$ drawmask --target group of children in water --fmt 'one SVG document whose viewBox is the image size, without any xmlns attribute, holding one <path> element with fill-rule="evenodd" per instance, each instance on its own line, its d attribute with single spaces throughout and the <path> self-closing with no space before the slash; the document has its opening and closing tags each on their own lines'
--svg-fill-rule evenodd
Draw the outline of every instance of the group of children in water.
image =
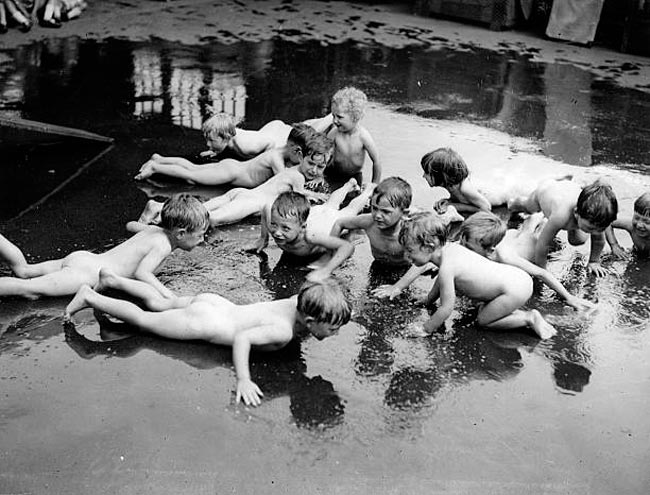
<svg viewBox="0 0 650 495">
<path fill-rule="evenodd" d="M 205 122 L 203 128 L 209 150 L 202 155 L 211 162 L 200 166 L 183 158 L 154 155 L 141 168 L 135 179 L 146 179 L 157 173 L 203 185 L 233 185 L 228 192 L 203 203 L 189 194 L 174 195 L 163 204 L 149 200 L 139 220 L 126 226 L 134 235 L 105 253 L 75 252 L 63 258 L 29 265 L 20 249 L 0 234 L 0 254 L 17 277 L 0 277 L 0 296 L 38 297 L 75 295 L 64 311 L 67 321 L 78 311 L 89 306 L 146 331 L 168 338 L 187 340 L 199 339 L 233 347 L 233 359 L 237 378 L 236 400 L 258 406 L 263 394 L 250 377 L 248 360 L 251 347 L 275 351 L 305 331 L 319 339 L 332 335 L 351 318 L 351 308 L 344 288 L 330 276 L 354 252 L 354 246 L 346 237 L 350 231 L 365 231 L 374 259 L 389 268 L 411 266 L 397 283 L 376 288 L 374 295 L 394 299 L 423 272 L 438 271 L 425 303 L 439 305 L 426 323 L 411 326 L 409 333 L 414 336 L 428 336 L 442 328 L 453 311 L 457 292 L 481 302 L 476 319 L 481 327 L 499 330 L 530 328 L 543 340 L 557 333 L 536 309 L 522 310 L 534 291 L 532 277 L 537 277 L 577 310 L 593 309 L 594 304 L 570 294 L 545 266 L 552 241 L 560 230 L 566 230 L 569 243 L 579 245 L 592 238 L 588 270 L 597 275 L 605 273 L 599 259 L 607 238 L 615 256 L 627 256 L 618 243 L 613 228 L 629 231 L 635 250 L 647 255 L 650 250 L 650 192 L 636 199 L 633 218 L 617 221 L 618 203 L 611 187 L 598 181 L 583 188 L 568 177 L 543 180 L 529 196 L 509 198 L 508 210 L 528 214 L 519 229 L 511 229 L 491 211 L 493 205 L 470 181 L 468 167 L 456 151 L 442 147 L 422 156 L 423 177 L 431 187 L 442 187 L 449 193 L 429 211 L 411 211 L 412 188 L 402 177 L 381 178 L 382 169 L 377 148 L 369 132 L 360 125 L 367 99 L 357 88 L 344 88 L 333 95 L 330 115 L 290 126 L 281 121 L 272 121 L 257 131 L 239 129 L 230 115 L 216 114 Z M 174 249 L 190 250 L 202 242 L 208 228 L 236 222 L 258 212 L 261 216 L 260 236 L 247 250 L 260 253 L 268 244 L 269 234 L 283 251 L 312 262 L 314 268 L 295 297 L 240 306 L 216 294 L 177 297 L 157 279 L 153 272 Z M 106 288 L 118 289 L 141 301 L 144 309 L 129 301 L 102 295 Z M 367 155 L 372 163 L 372 182 L 363 185 L 361 173 Z M 321 193 L 324 175 L 330 184 L 343 184 L 328 195 Z M 460 224 L 456 242 L 450 242 L 450 224 Z M 358 194 L 344 207 L 340 207 L 351 193 Z M 225 153 L 234 157 L 218 160 Z M 459 212 L 472 215 L 465 219 Z"/>
</svg>

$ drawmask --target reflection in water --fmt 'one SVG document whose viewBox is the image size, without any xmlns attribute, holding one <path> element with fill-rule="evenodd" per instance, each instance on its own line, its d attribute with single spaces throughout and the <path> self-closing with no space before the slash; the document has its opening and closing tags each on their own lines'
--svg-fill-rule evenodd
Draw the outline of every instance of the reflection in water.
<svg viewBox="0 0 650 495">
<path fill-rule="evenodd" d="M 331 94 L 345 84 L 359 84 L 371 98 L 426 117 L 468 120 L 500 128 L 512 134 L 542 139 L 545 152 L 565 162 L 578 165 L 618 162 L 622 156 L 629 167 L 648 162 L 648 111 L 650 94 L 610 87 L 605 83 L 593 84 L 591 74 L 568 64 L 545 64 L 530 61 L 525 55 L 476 49 L 459 52 L 419 48 L 391 49 L 381 46 L 358 46 L 351 42 L 324 46 L 314 41 L 298 45 L 282 40 L 224 45 L 213 43 L 196 47 L 181 46 L 168 42 L 135 43 L 112 40 L 102 43 L 71 38 L 63 40 L 48 40 L 11 51 L 13 62 L 0 68 L 0 108 L 21 109 L 34 118 L 96 130 L 109 114 L 122 119 L 125 102 L 130 108 L 129 114 L 138 119 L 164 118 L 167 122 L 197 130 L 211 109 L 231 113 L 254 129 L 277 117 L 291 123 L 327 113 Z M 99 103 L 95 89 L 100 83 L 105 90 Z M 97 114 L 98 104 L 104 114 Z"/>
</svg>

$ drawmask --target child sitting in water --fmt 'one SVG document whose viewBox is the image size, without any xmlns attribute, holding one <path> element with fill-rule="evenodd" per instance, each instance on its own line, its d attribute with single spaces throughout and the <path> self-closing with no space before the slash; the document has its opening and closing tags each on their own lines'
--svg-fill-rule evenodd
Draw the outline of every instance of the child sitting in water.
<svg viewBox="0 0 650 495">
<path fill-rule="evenodd" d="M 409 260 L 418 267 L 432 263 L 439 267 L 438 275 L 427 298 L 427 304 L 431 304 L 440 298 L 439 307 L 428 321 L 421 327 L 412 328 L 412 336 L 428 336 L 441 327 L 450 316 L 454 308 L 457 291 L 485 303 L 479 309 L 477 319 L 479 325 L 490 329 L 501 330 L 512 330 L 524 327 L 531 328 L 540 338 L 545 339 L 554 335 L 556 331 L 536 310 L 526 311 L 520 309 L 532 295 L 533 285 L 531 277 L 522 270 L 516 267 L 493 262 L 458 244 L 447 244 L 447 229 L 443 222 L 432 213 L 418 213 L 403 223 L 399 238 Z"/>
<path fill-rule="evenodd" d="M 301 157 L 295 153 L 296 146 L 303 146 L 306 138 L 315 131 L 306 124 L 295 124 L 292 128 L 283 147 L 270 149 L 246 161 L 240 161 L 230 158 L 202 165 L 196 165 L 183 158 L 166 158 L 155 155 L 142 166 L 135 179 L 140 180 L 149 178 L 154 174 L 160 174 L 182 179 L 194 184 L 213 186 L 228 184 L 236 187 L 251 188 L 257 187 L 285 169 L 285 164 L 289 167 L 293 166 L 300 162 Z"/>
<path fill-rule="evenodd" d="M 110 269 L 121 276 L 136 278 L 151 285 L 155 291 L 165 298 L 173 297 L 173 293 L 159 281 L 153 272 L 172 251 L 177 248 L 189 251 L 202 242 L 209 225 L 209 217 L 208 212 L 201 202 L 191 196 L 186 194 L 175 196 L 166 201 L 162 207 L 160 226 L 150 226 L 110 250 L 100 254 L 83 251 L 76 251 L 63 258 L 29 265 L 20 249 L 0 234 L 0 255 L 11 267 L 18 278 L 10 277 L 0 277 L 0 296 L 20 296 L 33 299 L 43 296 L 57 297 L 74 294 L 83 284 L 94 285 L 98 282 L 100 268 Z"/>
<path fill-rule="evenodd" d="M 620 259 L 626 258 L 627 255 L 620 245 L 614 233 L 613 229 L 621 229 L 627 231 L 630 235 L 633 245 L 633 250 L 642 256 L 646 257 L 650 256 L 650 192 L 646 192 L 635 200 L 634 205 L 634 212 L 632 218 L 623 220 L 619 219 L 613 221 L 610 228 L 605 231 L 606 237 L 614 256 Z"/>
<path fill-rule="evenodd" d="M 204 340 L 214 344 L 232 346 L 235 371 L 237 379 L 236 402 L 243 400 L 246 405 L 258 406 L 261 402 L 262 392 L 251 379 L 249 367 L 249 356 L 251 348 L 269 351 L 280 349 L 305 330 L 319 340 L 332 335 L 350 320 L 351 309 L 340 286 L 332 280 L 304 284 L 297 295 L 286 299 L 242 305 L 237 305 L 219 295 L 207 293 L 194 296 L 165 298 L 148 284 L 121 277 L 106 270 L 101 270 L 97 292 L 106 288 L 118 289 L 142 300 L 149 310 L 144 310 L 130 302 L 101 295 L 87 285 L 83 285 L 65 310 L 65 320 L 70 321 L 73 314 L 87 307 L 93 308 L 146 331 L 166 338 L 184 340 Z"/>
<path fill-rule="evenodd" d="M 214 226 L 235 223 L 250 215 L 261 212 L 264 206 L 273 202 L 277 196 L 283 192 L 292 190 L 303 194 L 314 201 L 324 201 L 324 195 L 305 190 L 305 181 L 313 181 L 323 176 L 323 172 L 331 156 L 333 143 L 323 135 L 315 132 L 312 136 L 306 138 L 304 148 L 296 147 L 293 152 L 301 157 L 299 166 L 285 170 L 253 189 L 235 188 L 220 196 L 211 199 L 204 203 L 210 214 L 210 223 Z M 156 222 L 161 205 L 158 201 L 149 200 L 137 223 L 144 224 Z M 142 227 L 132 222 L 126 227 L 130 230 L 138 230 Z"/>
<path fill-rule="evenodd" d="M 338 237 L 330 235 L 331 228 L 338 218 L 357 215 L 366 204 L 374 187 L 365 187 L 363 192 L 342 209 L 338 209 L 348 193 L 358 187 L 356 180 L 350 179 L 345 185 L 334 192 L 324 204 L 312 207 L 304 195 L 294 192 L 286 192 L 279 195 L 274 202 L 263 209 L 261 213 L 261 230 L 259 240 L 248 250 L 260 253 L 268 244 L 269 232 L 276 243 L 283 251 L 299 257 L 312 257 L 316 255 L 326 255 L 315 264 L 319 267 L 307 276 L 308 280 L 316 281 L 329 277 L 333 271 L 352 255 L 354 248 L 351 243 Z"/>
<path fill-rule="evenodd" d="M 364 115 L 367 98 L 363 92 L 353 87 L 346 87 L 336 92 L 332 98 L 331 107 L 334 127 L 327 133 L 328 137 L 334 141 L 334 154 L 333 163 L 328 167 L 327 175 L 336 181 L 345 181 L 349 178 L 354 178 L 359 185 L 363 183 L 362 171 L 367 153 L 373 164 L 371 182 L 376 183 L 380 182 L 382 170 L 375 142 L 369 132 L 358 123 Z"/>
<path fill-rule="evenodd" d="M 424 172 L 424 177 L 430 187 L 439 186 L 445 188 L 449 193 L 452 204 L 460 213 L 475 212 L 479 210 L 491 211 L 491 204 L 486 198 L 472 183 L 469 177 L 469 169 L 458 153 L 449 148 L 440 148 L 424 155 L 421 160 L 421 166 Z"/>
<path fill-rule="evenodd" d="M 586 243 L 587 235 L 591 237 L 590 255 L 587 267 L 588 271 L 598 276 L 606 275 L 606 271 L 600 264 L 600 257 L 605 241 L 604 230 L 617 218 L 618 204 L 615 194 L 610 186 L 597 181 L 583 188 L 578 184 L 570 180 L 547 179 L 541 182 L 530 196 L 514 198 L 508 202 L 508 209 L 515 211 L 523 211 L 529 213 L 542 212 L 548 220 L 540 233 L 535 250 L 534 263 L 542 268 L 546 266 L 549 247 L 559 230 L 567 230 L 568 241 L 572 245 L 580 245 Z"/>
<path fill-rule="evenodd" d="M 532 263 L 539 235 L 547 220 L 539 213 L 532 214 L 525 220 L 520 229 L 508 229 L 503 221 L 491 212 L 477 212 L 464 221 L 460 229 L 460 244 L 473 251 L 494 261 L 518 267 L 533 277 L 537 277 L 565 300 L 568 305 L 578 310 L 594 309 L 595 305 L 590 302 L 572 295 L 563 286 L 549 271 Z"/>
</svg>

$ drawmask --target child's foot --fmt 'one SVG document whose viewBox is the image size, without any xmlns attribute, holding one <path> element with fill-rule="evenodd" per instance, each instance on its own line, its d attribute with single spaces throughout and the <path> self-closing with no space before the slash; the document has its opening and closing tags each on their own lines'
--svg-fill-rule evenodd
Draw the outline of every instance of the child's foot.
<svg viewBox="0 0 650 495">
<path fill-rule="evenodd" d="M 151 157 L 151 160 L 156 161 L 161 159 L 163 157 L 159 154 L 155 153 L 153 153 Z"/>
<path fill-rule="evenodd" d="M 87 299 L 88 293 L 93 290 L 87 285 L 82 285 L 74 297 L 71 301 L 67 306 L 64 313 L 64 322 L 72 322 L 72 315 L 88 306 Z"/>
<path fill-rule="evenodd" d="M 544 320 L 543 316 L 536 310 L 531 310 L 531 327 L 535 332 L 542 340 L 547 339 L 555 335 L 557 331 L 554 327 Z"/>
<path fill-rule="evenodd" d="M 160 219 L 160 213 L 162 209 L 162 204 L 158 202 L 153 200 L 149 200 L 146 205 L 138 220 L 138 222 L 146 224 L 152 224 L 159 223 Z"/>
<path fill-rule="evenodd" d="M 140 169 L 138 173 L 135 177 L 135 180 L 142 180 L 146 179 L 150 177 L 154 174 L 154 169 L 153 165 L 150 160 L 145 163 Z"/>
<path fill-rule="evenodd" d="M 97 293 L 107 289 L 115 287 L 116 278 L 116 274 L 112 271 L 105 268 L 101 268 L 99 274 L 99 280 L 94 289 Z"/>
<path fill-rule="evenodd" d="M 348 192 L 360 190 L 360 188 L 358 183 L 355 178 L 350 178 L 346 183 L 344 187 L 346 188 Z"/>
</svg>

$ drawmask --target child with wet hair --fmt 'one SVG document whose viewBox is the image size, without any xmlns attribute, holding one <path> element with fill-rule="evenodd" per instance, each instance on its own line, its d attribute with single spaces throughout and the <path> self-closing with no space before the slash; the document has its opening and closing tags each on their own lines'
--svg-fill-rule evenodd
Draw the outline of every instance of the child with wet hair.
<svg viewBox="0 0 650 495">
<path fill-rule="evenodd" d="M 298 294 L 287 299 L 238 305 L 216 294 L 207 293 L 191 296 L 165 298 L 148 284 L 122 277 L 112 272 L 102 269 L 99 278 L 99 284 L 94 291 L 89 285 L 83 285 L 66 308 L 64 318 L 71 324 L 72 315 L 85 308 L 90 307 L 135 326 L 140 330 L 171 339 L 188 340 L 204 340 L 213 344 L 232 346 L 234 367 L 237 379 L 236 402 L 242 400 L 247 405 L 258 406 L 263 394 L 250 377 L 249 358 L 251 348 L 264 351 L 275 351 L 285 346 L 293 339 L 307 333 L 320 340 L 332 335 L 350 320 L 351 309 L 341 285 L 330 279 L 316 283 L 310 282 L 303 284 Z M 118 289 L 142 301 L 147 309 L 143 309 L 129 301 L 108 297 L 98 293 L 108 288 Z"/>
<path fill-rule="evenodd" d="M 538 266 L 531 262 L 539 235 L 546 221 L 541 212 L 530 215 L 523 223 L 519 229 L 507 229 L 506 224 L 498 217 L 490 212 L 477 212 L 466 219 L 461 226 L 459 233 L 460 244 L 473 251 L 491 260 L 520 268 L 531 276 L 539 279 L 566 301 L 568 305 L 578 310 L 588 310 L 596 307 L 593 303 L 577 297 L 570 294 L 557 278 L 547 270 Z"/>
<path fill-rule="evenodd" d="M 278 195 L 283 192 L 292 190 L 303 194 L 315 202 L 322 202 L 327 198 L 323 194 L 310 191 L 305 189 L 305 182 L 316 180 L 320 179 L 331 156 L 333 143 L 321 133 L 312 132 L 305 140 L 304 146 L 295 146 L 292 152 L 299 158 L 299 163 L 296 167 L 286 169 L 260 185 L 252 189 L 240 188 L 231 189 L 222 195 L 211 199 L 204 203 L 210 214 L 210 224 L 214 226 L 235 223 L 251 215 L 258 213 L 268 204 L 272 203 Z M 129 223 L 126 228 L 136 232 L 143 225 L 158 222 L 158 213 L 162 204 L 153 200 L 149 200 L 138 221 Z"/>
<path fill-rule="evenodd" d="M 465 162 L 457 152 L 450 148 L 439 148 L 424 155 L 421 160 L 421 166 L 424 172 L 424 177 L 430 187 L 439 186 L 444 188 L 449 192 L 452 205 L 461 213 L 471 213 L 480 210 L 491 211 L 491 204 L 486 198 L 472 183 L 469 176 L 469 170 Z"/>
<path fill-rule="evenodd" d="M 162 207 L 160 226 L 149 226 L 120 244 L 105 252 L 99 254 L 86 251 L 76 251 L 63 258 L 32 264 L 28 263 L 20 249 L 0 234 L 0 255 L 10 266 L 17 277 L 0 277 L 0 296 L 18 296 L 34 299 L 44 296 L 54 297 L 72 295 L 84 284 L 93 286 L 98 282 L 100 269 L 108 269 L 124 277 L 134 278 L 147 283 L 162 297 L 173 297 L 172 292 L 161 283 L 154 274 L 155 270 L 172 251 L 177 248 L 189 251 L 202 242 L 209 225 L 209 213 L 199 200 L 187 194 L 181 194 L 168 199 Z"/>
<path fill-rule="evenodd" d="M 525 327 L 530 328 L 543 340 L 556 334 L 555 329 L 545 321 L 537 310 L 525 311 L 520 309 L 531 297 L 533 290 L 532 278 L 520 268 L 494 262 L 456 243 L 447 243 L 447 226 L 430 211 L 416 214 L 405 220 L 399 235 L 399 240 L 403 247 L 409 260 L 416 266 L 424 266 L 432 262 L 439 270 L 433 286 L 426 299 L 427 306 L 440 299 L 439 307 L 424 325 L 413 325 L 410 332 L 414 336 L 428 336 L 442 327 L 453 311 L 457 292 L 482 302 L 477 315 L 477 323 L 484 328 L 499 330 L 513 330 Z"/>
<path fill-rule="evenodd" d="M 335 182 L 354 178 L 360 186 L 363 182 L 362 171 L 367 153 L 372 163 L 372 183 L 378 183 L 381 178 L 382 169 L 376 145 L 368 130 L 359 124 L 365 113 L 367 99 L 366 94 L 354 87 L 345 87 L 334 94 L 331 103 L 331 112 L 333 120 L 333 128 L 328 132 L 327 136 L 335 142 L 333 161 L 327 170 L 328 177 Z"/>
<path fill-rule="evenodd" d="M 354 248 L 352 243 L 330 234 L 332 227 L 337 219 L 357 215 L 368 202 L 373 189 L 372 184 L 368 186 L 344 208 L 340 209 L 341 204 L 349 192 L 358 188 L 356 181 L 351 178 L 344 186 L 335 191 L 324 204 L 312 206 L 304 195 L 296 192 L 286 192 L 279 195 L 273 203 L 262 210 L 260 236 L 254 245 L 246 250 L 259 253 L 268 245 L 269 233 L 283 251 L 297 257 L 306 258 L 322 255 L 318 261 L 308 266 L 317 268 L 307 276 L 308 280 L 319 280 L 329 277 L 333 271 L 352 255 Z"/>
<path fill-rule="evenodd" d="M 546 266 L 549 248 L 556 234 L 561 230 L 566 230 L 568 240 L 571 245 L 582 245 L 591 237 L 590 255 L 587 266 L 587 271 L 601 277 L 607 273 L 606 269 L 600 265 L 600 256 L 605 243 L 605 231 L 616 218 L 618 211 L 618 203 L 615 194 L 610 186 L 598 180 L 584 187 L 571 180 L 548 179 L 539 183 L 531 195 L 514 198 L 508 201 L 508 208 L 512 211 L 522 211 L 528 213 L 542 212 L 548 220 L 540 233 L 536 247 L 534 260 L 535 264 L 543 268 Z"/>
<path fill-rule="evenodd" d="M 633 245 L 633 251 L 641 256 L 646 257 L 650 257 L 650 192 L 646 192 L 637 198 L 634 203 L 634 212 L 631 219 L 618 219 L 613 221 L 610 228 L 605 231 L 606 237 L 609 244 L 615 257 L 621 259 L 627 258 L 627 254 L 619 244 L 613 229 L 619 229 L 627 231 L 631 238 Z"/>
<path fill-rule="evenodd" d="M 307 139 L 317 132 L 307 124 L 301 123 L 292 126 L 284 147 L 270 149 L 248 160 L 244 161 L 228 158 L 219 161 L 201 165 L 197 165 L 183 158 L 171 158 L 163 160 L 158 160 L 153 158 L 143 165 L 134 179 L 139 180 L 147 179 L 153 175 L 158 174 L 185 180 L 192 184 L 214 186 L 227 184 L 235 187 L 252 188 L 259 186 L 288 167 L 297 165 L 303 157 L 296 153 L 297 148 L 303 148 Z"/>
</svg>

